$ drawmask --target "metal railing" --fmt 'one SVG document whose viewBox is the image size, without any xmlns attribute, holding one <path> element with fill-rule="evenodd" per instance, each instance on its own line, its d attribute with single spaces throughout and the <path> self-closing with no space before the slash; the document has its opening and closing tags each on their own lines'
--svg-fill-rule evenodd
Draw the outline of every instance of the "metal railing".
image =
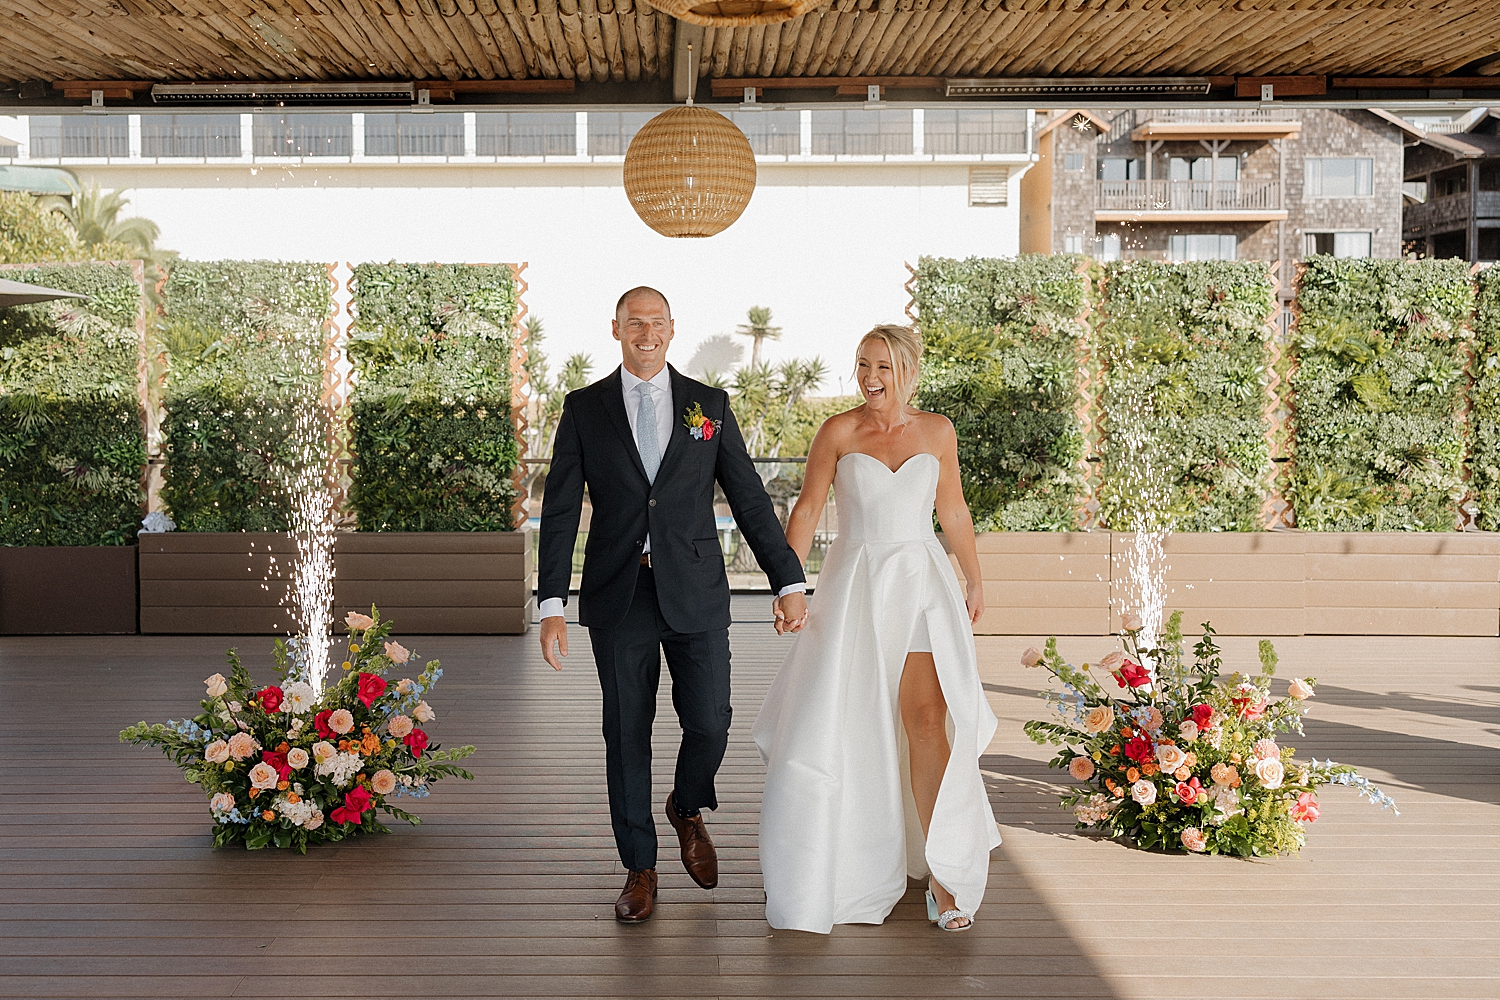
<svg viewBox="0 0 1500 1000">
<path fill-rule="evenodd" d="M 731 120 L 746 136 L 754 152 L 758 155 L 798 155 L 800 151 L 800 111 L 736 111 L 730 113 Z"/>
<path fill-rule="evenodd" d="M 1273 210 L 1280 208 L 1279 185 L 1274 181 L 1218 181 L 1127 180 L 1096 182 L 1095 208 L 1101 210 L 1140 211 L 1240 211 Z"/>
<path fill-rule="evenodd" d="M 817 155 L 910 155 L 913 151 L 912 114 L 909 110 L 871 110 L 825 111 L 814 110 L 812 114 L 812 154 Z"/>
<path fill-rule="evenodd" d="M 241 134 L 239 115 L 196 116 L 143 116 L 141 123 L 142 155 L 146 157 L 182 158 L 239 157 L 241 153 Z"/>
<path fill-rule="evenodd" d="M 129 118 L 123 115 L 99 116 L 32 116 L 29 121 L 30 145 L 29 154 L 32 159 L 129 157 Z"/>
<path fill-rule="evenodd" d="M 258 115 L 254 125 L 254 155 L 261 156 L 309 157 L 326 156 L 349 156 L 352 152 L 352 121 L 348 115 L 310 114 L 262 118 Z"/>
<path fill-rule="evenodd" d="M 364 153 L 371 156 L 462 156 L 464 152 L 464 121 L 462 113 L 438 113 L 416 116 L 388 113 L 384 114 L 366 114 L 364 120 Z"/>
<path fill-rule="evenodd" d="M 548 113 L 503 112 L 487 113 L 476 114 L 476 154 L 483 156 L 566 156 L 577 153 L 577 116 L 571 112 Z"/>
<path fill-rule="evenodd" d="M 928 109 L 924 112 L 923 129 L 924 152 L 929 154 L 948 155 L 1014 154 L 1027 152 L 1027 117 L 1024 111 L 984 109 Z"/>
</svg>

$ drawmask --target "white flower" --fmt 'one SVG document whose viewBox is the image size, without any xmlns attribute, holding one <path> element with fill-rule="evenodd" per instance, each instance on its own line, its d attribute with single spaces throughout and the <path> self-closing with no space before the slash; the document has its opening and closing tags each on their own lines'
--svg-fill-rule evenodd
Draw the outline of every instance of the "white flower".
<svg viewBox="0 0 1500 1000">
<path fill-rule="evenodd" d="M 1239 794 L 1236 790 L 1226 785 L 1214 784 L 1208 790 L 1207 795 L 1209 799 L 1215 806 L 1215 811 L 1212 821 L 1215 825 L 1220 825 L 1231 817 L 1243 812 Z"/>
<path fill-rule="evenodd" d="M 315 774 L 321 777 L 330 777 L 338 788 L 346 786 L 360 770 L 365 762 L 359 754 L 335 752 L 331 756 L 318 762 L 315 767 Z"/>
<path fill-rule="evenodd" d="M 1156 801 L 1157 789 L 1154 783 L 1143 778 L 1136 781 L 1131 787 L 1131 798 L 1142 806 L 1149 806 Z"/>
<path fill-rule="evenodd" d="M 330 743 L 326 741 L 319 741 L 312 746 L 311 751 L 314 760 L 321 764 L 337 753 L 336 748 Z"/>
<path fill-rule="evenodd" d="M 1130 612 L 1122 615 L 1122 630 L 1126 632 L 1135 632 L 1140 631 L 1143 627 L 1143 621 L 1141 617 L 1138 613 Z"/>
<path fill-rule="evenodd" d="M 1284 766 L 1280 760 L 1276 758 L 1257 759 L 1253 765 L 1254 772 L 1262 787 L 1269 789 L 1275 789 L 1281 787 L 1285 774 Z"/>
<path fill-rule="evenodd" d="M 1156 756 L 1163 772 L 1172 773 L 1184 766 L 1186 759 L 1186 753 L 1176 746 L 1168 745 L 1159 745 L 1156 750 Z"/>
<path fill-rule="evenodd" d="M 435 713 L 425 701 L 420 701 L 411 714 L 418 722 L 425 723 L 431 722 L 435 717 Z"/>
<path fill-rule="evenodd" d="M 1114 808 L 1114 802 L 1110 797 L 1101 793 L 1097 793 L 1073 807 L 1076 820 L 1086 824 L 1096 824 L 1102 821 Z"/>
<path fill-rule="evenodd" d="M 1190 719 L 1182 722 L 1179 726 L 1179 736 L 1185 743 L 1192 743 L 1198 738 L 1199 732 L 1199 728 L 1195 722 Z"/>
<path fill-rule="evenodd" d="M 279 779 L 278 771 L 270 765 L 263 761 L 252 767 L 248 775 L 253 787 L 263 790 L 274 789 Z"/>
<path fill-rule="evenodd" d="M 1022 654 L 1020 660 L 1023 666 L 1030 668 L 1035 667 L 1042 661 L 1042 654 L 1034 647 L 1029 647 Z"/>
<path fill-rule="evenodd" d="M 1118 650 L 1113 650 L 1105 655 L 1101 660 L 1099 664 L 1100 668 L 1108 672 L 1112 672 L 1120 667 L 1123 663 L 1125 658 L 1123 653 Z"/>
<path fill-rule="evenodd" d="M 288 685 L 283 691 L 282 711 L 295 715 L 304 714 L 314 706 L 316 699 L 316 695 L 311 685 L 305 682 L 299 681 Z"/>
<path fill-rule="evenodd" d="M 318 829 L 323 824 L 324 816 L 321 810 L 315 809 L 312 815 L 304 824 L 304 828 L 310 831 Z"/>
<path fill-rule="evenodd" d="M 207 696 L 211 698 L 219 697 L 223 695 L 227 692 L 227 681 L 221 674 L 215 673 L 204 681 L 206 688 Z"/>
<path fill-rule="evenodd" d="M 315 803 L 299 796 L 299 802 L 291 802 L 285 797 L 279 797 L 275 803 L 275 809 L 284 816 L 292 821 L 294 825 L 306 827 L 316 813 L 321 816 L 320 811 Z"/>
<path fill-rule="evenodd" d="M 227 703 L 228 710 L 233 713 L 241 712 L 242 706 L 238 701 L 231 701 Z"/>
<path fill-rule="evenodd" d="M 1313 696 L 1314 692 L 1313 685 L 1305 679 L 1299 678 L 1292 681 L 1289 688 L 1289 696 L 1297 700 L 1304 700 Z"/>
<path fill-rule="evenodd" d="M 299 770 L 304 767 L 309 763 L 309 754 L 305 749 L 298 747 L 294 747 L 289 750 L 287 754 L 287 764 L 294 769 Z"/>
</svg>

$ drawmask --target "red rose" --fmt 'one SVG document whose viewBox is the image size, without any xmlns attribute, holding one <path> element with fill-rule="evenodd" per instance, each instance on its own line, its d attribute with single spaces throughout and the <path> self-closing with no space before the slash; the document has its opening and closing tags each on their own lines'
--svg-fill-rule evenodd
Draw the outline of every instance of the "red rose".
<svg viewBox="0 0 1500 1000">
<path fill-rule="evenodd" d="M 1202 728 L 1206 727 L 1212 718 L 1213 712 L 1212 707 L 1205 704 L 1198 704 L 1191 707 L 1191 717 L 1195 724 Z"/>
<path fill-rule="evenodd" d="M 263 751 L 261 760 L 274 768 L 278 772 L 279 780 L 289 780 L 292 769 L 287 762 L 287 753 L 272 751 Z"/>
<path fill-rule="evenodd" d="M 278 712 L 283 700 L 283 692 L 278 686 L 268 686 L 260 692 L 257 696 L 265 712 L 269 714 Z"/>
<path fill-rule="evenodd" d="M 1195 802 L 1197 794 L 1197 790 L 1186 782 L 1179 782 L 1175 788 L 1175 793 L 1179 800 L 1184 804 L 1190 805 Z"/>
<path fill-rule="evenodd" d="M 358 676 L 358 698 L 367 708 L 386 691 L 387 683 L 380 677 L 373 674 L 361 672 Z"/>
<path fill-rule="evenodd" d="M 332 822 L 340 824 L 347 822 L 351 822 L 357 825 L 361 823 L 362 813 L 371 808 L 371 795 L 364 786 L 357 786 L 345 794 L 344 804 L 332 810 L 329 816 Z"/>
<path fill-rule="evenodd" d="M 1120 670 L 1115 676 L 1121 687 L 1128 685 L 1133 689 L 1150 684 L 1151 680 L 1150 674 L 1142 665 L 1126 660 Z"/>
<path fill-rule="evenodd" d="M 711 420 L 706 420 L 702 426 L 704 441 L 711 440 L 714 435 L 714 422 Z"/>
<path fill-rule="evenodd" d="M 314 720 L 314 726 L 319 736 L 325 740 L 331 739 L 336 735 L 332 729 L 327 725 L 328 718 L 333 714 L 333 710 L 325 710 L 316 714 Z"/>
<path fill-rule="evenodd" d="M 420 757 L 423 751 L 427 748 L 429 741 L 427 734 L 421 728 L 414 728 L 411 733 L 406 736 L 403 741 L 410 749 L 413 757 Z"/>
<path fill-rule="evenodd" d="M 1143 762 L 1152 758 L 1153 753 L 1150 741 L 1142 737 L 1136 737 L 1127 741 L 1125 748 L 1125 755 L 1130 759 L 1137 762 Z"/>
</svg>

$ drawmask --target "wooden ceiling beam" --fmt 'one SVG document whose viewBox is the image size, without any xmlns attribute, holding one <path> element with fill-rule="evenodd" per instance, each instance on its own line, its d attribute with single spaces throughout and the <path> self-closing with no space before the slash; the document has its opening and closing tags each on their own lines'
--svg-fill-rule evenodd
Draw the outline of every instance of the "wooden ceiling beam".
<svg viewBox="0 0 1500 1000">
<path fill-rule="evenodd" d="M 750 86 L 759 90 L 844 90 L 851 93 L 864 93 L 869 86 L 878 86 L 884 89 L 941 89 L 945 83 L 944 77 L 867 76 L 855 77 L 829 77 L 741 78 L 720 78 L 712 80 L 712 93 L 714 97 L 737 96 Z"/>
</svg>

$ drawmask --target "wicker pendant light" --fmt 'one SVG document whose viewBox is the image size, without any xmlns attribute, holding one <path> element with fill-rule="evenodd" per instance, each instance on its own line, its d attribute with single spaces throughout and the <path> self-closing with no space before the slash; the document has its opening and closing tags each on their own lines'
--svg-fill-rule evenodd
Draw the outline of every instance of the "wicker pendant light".
<svg viewBox="0 0 1500 1000">
<path fill-rule="evenodd" d="M 689 105 L 672 108 L 651 119 L 632 139 L 624 160 L 624 186 L 631 205 L 643 221 L 655 231 L 669 237 L 706 237 L 715 235 L 735 222 L 748 204 L 755 189 L 756 165 L 753 151 L 743 133 L 726 117 L 705 107 Z"/>
<path fill-rule="evenodd" d="M 775 24 L 795 18 L 826 4 L 830 0 L 651 0 L 651 6 L 682 20 L 708 27 L 733 27 Z"/>
</svg>

